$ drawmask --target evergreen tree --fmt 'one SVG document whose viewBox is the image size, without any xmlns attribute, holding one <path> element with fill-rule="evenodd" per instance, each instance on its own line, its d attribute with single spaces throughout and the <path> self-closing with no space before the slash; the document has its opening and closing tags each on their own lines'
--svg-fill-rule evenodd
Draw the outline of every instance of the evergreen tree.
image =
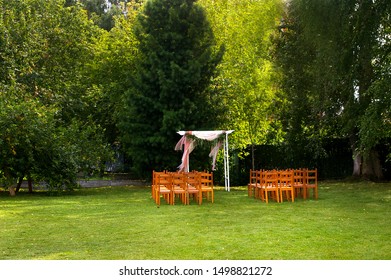
<svg viewBox="0 0 391 280">
<path fill-rule="evenodd" d="M 215 48 L 215 40 L 204 10 L 192 0 L 153 0 L 146 2 L 143 11 L 139 14 L 135 27 L 135 34 L 139 41 L 139 58 L 137 75 L 133 79 L 133 86 L 125 95 L 125 108 L 122 119 L 121 127 L 123 134 L 122 140 L 133 162 L 133 166 L 139 171 L 150 173 L 151 169 L 173 169 L 180 163 L 180 154 L 174 151 L 174 146 L 179 139 L 177 130 L 214 129 L 216 124 L 211 96 L 208 87 L 217 65 L 221 59 L 223 51 L 214 52 Z"/>
</svg>

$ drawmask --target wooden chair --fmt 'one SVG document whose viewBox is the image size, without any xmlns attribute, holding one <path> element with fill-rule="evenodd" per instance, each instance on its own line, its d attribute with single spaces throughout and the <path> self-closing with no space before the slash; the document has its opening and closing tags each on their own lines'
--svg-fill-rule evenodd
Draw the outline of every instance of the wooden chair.
<svg viewBox="0 0 391 280">
<path fill-rule="evenodd" d="M 307 169 L 305 172 L 305 185 L 304 198 L 307 198 L 309 195 L 309 191 L 312 190 L 314 199 L 318 199 L 318 178 L 317 169 Z"/>
<path fill-rule="evenodd" d="M 293 170 L 284 170 L 279 172 L 278 183 L 279 190 L 280 194 L 280 202 L 283 202 L 283 195 L 284 193 L 288 201 L 290 199 L 293 203 L 294 201 L 294 196 L 295 198 L 294 191 L 295 193 L 294 186 L 294 174 Z"/>
<path fill-rule="evenodd" d="M 269 200 L 269 191 L 271 194 L 271 198 L 272 198 L 278 202 L 279 202 L 279 196 L 278 179 L 278 175 L 276 170 L 271 170 L 273 171 L 265 171 L 262 189 L 265 200 L 267 204 Z"/>
<path fill-rule="evenodd" d="M 293 172 L 293 184 L 295 195 L 295 197 L 305 197 L 305 173 L 304 169 L 294 169 Z"/>
<path fill-rule="evenodd" d="M 213 178 L 213 174 L 214 173 L 205 171 L 199 173 L 200 179 L 200 204 L 202 203 L 203 197 L 205 193 L 206 195 L 207 200 L 211 200 L 212 203 L 214 203 L 214 191 Z"/>
<path fill-rule="evenodd" d="M 264 191 L 265 183 L 265 178 L 267 171 L 262 170 L 258 170 L 257 173 L 257 182 L 255 185 L 254 196 L 256 199 L 260 199 L 263 201 L 265 201 Z"/>
<path fill-rule="evenodd" d="M 179 197 L 182 203 L 184 204 L 188 204 L 187 197 L 187 189 L 186 176 L 181 172 L 172 172 L 170 174 L 172 178 L 172 189 L 171 204 L 174 205 L 175 203 L 176 197 Z"/>
<path fill-rule="evenodd" d="M 201 204 L 202 200 L 200 194 L 201 183 L 200 174 L 196 172 L 187 172 L 185 174 L 187 178 L 187 202 L 190 203 L 190 197 L 195 198 L 198 204 Z"/>
<path fill-rule="evenodd" d="M 152 179 L 151 190 L 151 194 L 153 199 L 156 200 L 155 196 L 156 192 L 157 180 L 158 178 L 156 177 L 160 174 L 164 174 L 167 172 L 165 171 L 157 171 L 153 170 Z"/>
<path fill-rule="evenodd" d="M 159 172 L 155 174 L 154 175 L 154 182 L 155 184 L 153 186 L 154 194 L 153 196 L 157 205 L 160 206 L 161 202 L 161 196 L 165 199 L 168 204 L 172 204 L 172 178 L 170 174 L 163 172 Z"/>
<path fill-rule="evenodd" d="M 248 196 L 251 197 L 255 197 L 255 192 L 259 186 L 260 181 L 259 183 L 260 178 L 259 177 L 260 175 L 260 171 L 250 169 L 250 174 L 248 186 Z"/>
</svg>

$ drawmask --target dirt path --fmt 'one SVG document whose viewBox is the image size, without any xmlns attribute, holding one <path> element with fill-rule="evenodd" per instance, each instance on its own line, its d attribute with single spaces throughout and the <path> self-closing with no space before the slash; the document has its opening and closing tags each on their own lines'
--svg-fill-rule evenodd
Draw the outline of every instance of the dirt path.
<svg viewBox="0 0 391 280">
<path fill-rule="evenodd" d="M 77 180 L 81 187 L 86 188 L 109 187 L 107 186 L 147 186 L 148 184 L 147 182 L 139 180 Z M 23 182 L 21 186 L 23 188 L 27 188 L 27 182 Z M 33 183 L 33 188 L 39 188 L 39 186 Z"/>
<path fill-rule="evenodd" d="M 126 186 L 130 185 L 135 186 L 144 186 L 148 184 L 144 181 L 132 180 L 79 180 L 78 182 L 81 186 L 86 188 L 91 187 L 97 187 L 116 186 Z"/>
</svg>

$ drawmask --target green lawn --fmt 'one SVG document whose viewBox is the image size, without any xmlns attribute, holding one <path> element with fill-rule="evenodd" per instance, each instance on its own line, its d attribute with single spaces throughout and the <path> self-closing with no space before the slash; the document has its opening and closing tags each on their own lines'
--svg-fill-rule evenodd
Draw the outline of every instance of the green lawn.
<svg viewBox="0 0 391 280">
<path fill-rule="evenodd" d="M 391 259 L 391 183 L 377 184 L 366 182 L 353 183 L 333 182 L 320 182 L 318 200 L 298 200 L 294 202 L 274 203 L 266 204 L 248 197 L 245 187 L 231 187 L 231 192 L 225 192 L 222 187 L 215 190 L 215 203 L 204 202 L 201 206 L 194 204 L 185 206 L 180 204 L 173 206 L 163 204 L 158 209 L 150 195 L 150 187 L 123 187 L 83 189 L 57 196 L 49 196 L 44 193 L 27 194 L 22 192 L 15 197 L 9 197 L 5 191 L 0 191 L 0 259 L 23 260 L 40 259 L 105 260 L 109 259 L 150 260 L 163 259 L 184 260 L 191 259 L 202 260 L 223 259 L 236 260 L 240 259 L 299 260 L 315 259 L 320 260 L 333 259 L 338 260 L 355 259 L 364 260 Z"/>
</svg>

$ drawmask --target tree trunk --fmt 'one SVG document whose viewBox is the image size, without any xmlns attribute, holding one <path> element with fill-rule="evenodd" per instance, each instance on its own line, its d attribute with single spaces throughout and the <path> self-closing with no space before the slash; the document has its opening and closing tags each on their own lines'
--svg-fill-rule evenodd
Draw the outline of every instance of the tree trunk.
<svg viewBox="0 0 391 280">
<path fill-rule="evenodd" d="M 255 170 L 255 148 L 254 146 L 256 145 L 252 144 L 251 145 L 252 161 L 252 170 Z"/>
<path fill-rule="evenodd" d="M 11 175 L 10 176 L 11 172 L 10 173 L 9 169 L 5 168 L 4 172 L 4 176 L 5 176 L 9 191 L 9 192 L 11 196 L 15 196 L 16 193 L 15 190 L 16 185 Z"/>
<path fill-rule="evenodd" d="M 32 183 L 32 179 L 30 175 L 28 175 L 28 187 L 29 193 L 32 193 L 33 191 Z"/>
<path fill-rule="evenodd" d="M 356 151 L 354 151 L 353 154 L 353 172 L 352 176 L 355 177 L 360 177 L 361 175 L 362 160 L 362 156 L 360 152 Z"/>
<path fill-rule="evenodd" d="M 18 180 L 18 181 L 15 192 L 18 193 L 20 189 L 23 182 L 23 180 L 24 176 L 21 176 Z"/>
<path fill-rule="evenodd" d="M 384 175 L 382 169 L 382 167 L 379 156 L 378 151 L 371 149 L 368 153 L 364 154 L 358 151 L 353 152 L 353 172 L 352 177 L 362 177 L 367 179 L 376 180 L 380 180 L 384 179 Z"/>
<path fill-rule="evenodd" d="M 16 192 L 15 194 L 15 186 L 13 185 L 9 187 L 9 192 L 11 196 L 15 196 Z"/>
<path fill-rule="evenodd" d="M 366 178 L 371 179 L 380 180 L 384 179 L 382 168 L 378 152 L 377 151 L 372 149 L 369 153 L 364 155 L 363 160 L 362 171 L 362 175 Z"/>
<path fill-rule="evenodd" d="M 356 143 L 357 143 L 357 137 L 355 133 L 352 133 L 349 138 L 351 150 L 352 150 L 353 164 L 353 170 L 352 177 L 359 177 L 361 176 L 362 156 L 360 151 L 358 151 Z"/>
</svg>

